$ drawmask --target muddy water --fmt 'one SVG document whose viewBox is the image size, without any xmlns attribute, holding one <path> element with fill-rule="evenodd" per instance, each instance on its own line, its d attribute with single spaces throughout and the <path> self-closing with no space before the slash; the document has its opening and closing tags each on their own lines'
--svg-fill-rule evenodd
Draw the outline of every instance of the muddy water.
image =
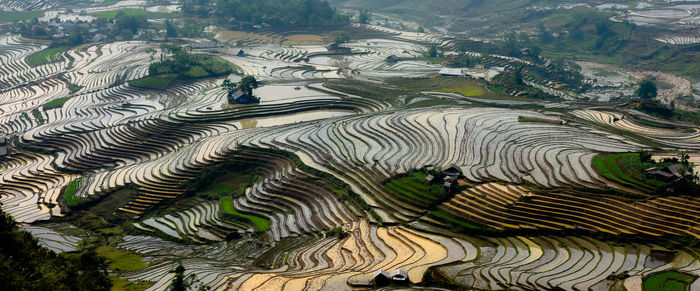
<svg viewBox="0 0 700 291">
<path fill-rule="evenodd" d="M 313 110 L 315 111 L 310 111 L 281 116 L 267 117 L 245 119 L 237 121 L 236 124 L 237 125 L 244 129 L 262 127 L 269 127 L 300 122 L 331 118 L 356 114 L 355 112 L 343 110 Z"/>
<path fill-rule="evenodd" d="M 307 88 L 304 84 L 290 84 L 288 85 L 271 85 L 260 87 L 254 91 L 254 95 L 260 98 L 260 103 L 264 105 L 292 102 L 296 101 L 309 100 L 321 98 L 326 99 L 340 99 L 337 97 L 331 96 L 323 92 Z"/>
</svg>

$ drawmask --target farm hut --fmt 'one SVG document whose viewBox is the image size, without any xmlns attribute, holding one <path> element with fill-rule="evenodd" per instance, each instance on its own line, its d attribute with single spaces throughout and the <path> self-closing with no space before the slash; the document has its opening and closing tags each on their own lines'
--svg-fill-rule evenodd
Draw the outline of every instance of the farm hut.
<svg viewBox="0 0 700 291">
<path fill-rule="evenodd" d="M 239 89 L 239 90 L 234 91 L 229 97 L 229 103 L 236 104 L 245 104 L 250 103 L 252 102 L 254 98 L 243 91 Z"/>
<path fill-rule="evenodd" d="M 439 73 L 444 76 L 464 76 L 467 74 L 466 73 L 463 69 L 453 68 L 442 68 Z"/>
<path fill-rule="evenodd" d="M 239 51 L 236 55 L 236 56 L 241 57 L 245 57 L 245 52 L 243 50 L 239 50 Z"/>
<path fill-rule="evenodd" d="M 398 269 L 391 272 L 391 276 L 390 276 L 393 283 L 398 284 L 409 284 L 410 282 L 407 272 L 401 269 Z"/>
<path fill-rule="evenodd" d="M 0 157 L 6 156 L 8 152 L 6 147 L 4 146 L 0 146 Z"/>
<path fill-rule="evenodd" d="M 436 178 L 433 175 L 429 174 L 425 177 L 426 182 L 430 183 Z"/>
<path fill-rule="evenodd" d="M 656 168 L 656 167 L 645 170 L 646 176 L 660 181 L 669 182 L 681 178 L 685 175 L 691 174 L 688 172 L 680 174 L 683 169 L 683 164 L 675 164 L 664 168 Z"/>
<path fill-rule="evenodd" d="M 463 174 L 461 168 L 455 164 L 453 164 L 442 172 L 448 176 L 454 176 L 458 177 L 462 175 Z"/>
<path fill-rule="evenodd" d="M 391 282 L 390 276 L 388 272 L 384 271 L 383 269 L 379 269 L 373 273 L 372 280 L 372 284 L 376 287 L 386 286 L 390 284 Z"/>
</svg>

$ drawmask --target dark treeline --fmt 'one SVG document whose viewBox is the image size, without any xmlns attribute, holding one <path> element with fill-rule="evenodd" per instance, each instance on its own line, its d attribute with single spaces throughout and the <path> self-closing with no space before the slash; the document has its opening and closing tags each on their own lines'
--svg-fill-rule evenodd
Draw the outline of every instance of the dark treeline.
<svg viewBox="0 0 700 291">
<path fill-rule="evenodd" d="M 189 16 L 207 17 L 212 16 L 221 24 L 243 27 L 259 25 L 277 28 L 286 27 L 323 27 L 343 25 L 349 23 L 349 17 L 341 14 L 331 7 L 327 1 L 323 0 L 258 0 L 254 1 L 240 0 L 184 0 L 182 9 L 183 13 Z"/>
<path fill-rule="evenodd" d="M 106 264 L 103 258 L 97 256 L 94 251 L 85 251 L 81 253 L 67 253 L 57 254 L 38 245 L 37 241 L 28 233 L 19 229 L 12 218 L 0 210 L 0 290 L 110 290 L 112 284 L 108 276 Z"/>
</svg>

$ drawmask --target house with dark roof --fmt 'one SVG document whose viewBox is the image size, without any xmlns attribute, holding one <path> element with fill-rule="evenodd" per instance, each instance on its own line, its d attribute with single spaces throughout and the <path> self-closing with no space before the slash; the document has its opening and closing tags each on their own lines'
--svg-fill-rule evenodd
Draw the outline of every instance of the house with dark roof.
<svg viewBox="0 0 700 291">
<path fill-rule="evenodd" d="M 448 176 L 454 176 L 458 177 L 463 175 L 462 170 L 459 166 L 455 164 L 451 164 L 450 167 L 449 167 L 443 171 L 444 174 Z"/>
<path fill-rule="evenodd" d="M 691 175 L 688 171 L 680 172 L 684 170 L 682 164 L 675 164 L 670 166 L 662 168 L 657 168 L 655 167 L 645 170 L 646 177 L 665 182 L 670 182 L 682 178 L 687 175 Z"/>
<path fill-rule="evenodd" d="M 378 269 L 380 270 L 375 271 L 372 276 L 372 284 L 376 287 L 380 287 L 389 285 L 391 283 L 390 274 L 382 269 Z"/>
<path fill-rule="evenodd" d="M 256 98 L 239 89 L 229 94 L 229 103 L 234 104 L 245 104 L 256 103 L 260 101 Z"/>
</svg>

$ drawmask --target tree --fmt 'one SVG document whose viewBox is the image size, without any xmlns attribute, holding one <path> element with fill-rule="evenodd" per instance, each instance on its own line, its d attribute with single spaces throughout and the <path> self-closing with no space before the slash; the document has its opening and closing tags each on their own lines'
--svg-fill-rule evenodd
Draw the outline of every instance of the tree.
<svg viewBox="0 0 700 291">
<path fill-rule="evenodd" d="M 434 58 L 438 56 L 437 46 L 433 45 L 429 48 L 428 55 L 429 57 Z"/>
<path fill-rule="evenodd" d="M 519 65 L 515 67 L 513 72 L 513 76 L 515 83 L 521 86 L 525 84 L 523 77 L 523 71 L 524 69 L 522 65 Z"/>
<path fill-rule="evenodd" d="M 646 79 L 648 80 L 641 81 L 639 84 L 639 88 L 635 91 L 635 95 L 645 100 L 654 99 L 658 94 L 658 90 L 656 85 L 653 81 Z"/>
<path fill-rule="evenodd" d="M 184 276 L 185 269 L 181 262 L 178 262 L 178 265 L 173 272 L 175 273 L 175 277 L 174 277 L 168 290 L 173 291 L 183 291 L 192 290 L 203 291 L 207 291 L 211 289 L 210 287 L 203 284 L 197 279 L 195 274 L 193 273 L 188 276 Z M 194 285 L 197 284 L 197 287 Z"/>
<path fill-rule="evenodd" d="M 542 50 L 541 48 L 537 46 L 532 46 L 534 47 L 530 48 L 530 55 L 535 59 L 539 59 L 539 58 L 541 54 Z"/>
<path fill-rule="evenodd" d="M 175 24 L 174 24 L 172 20 L 169 19 L 165 21 L 166 31 L 166 37 L 177 37 L 178 35 L 177 28 Z"/>
<path fill-rule="evenodd" d="M 112 284 L 109 279 L 105 260 L 97 255 L 94 251 L 90 250 L 79 252 L 57 254 L 43 247 L 39 246 L 37 240 L 29 233 L 18 228 L 13 218 L 9 215 L 0 210 L 0 290 L 110 290 Z"/>
<path fill-rule="evenodd" d="M 231 93 L 237 90 L 239 85 L 229 79 L 225 79 L 222 84 L 221 87 L 228 92 Z"/>
<path fill-rule="evenodd" d="M 254 88 L 255 89 L 259 88 L 259 83 L 254 76 L 246 76 L 242 78 L 238 84 L 238 89 L 239 89 L 247 94 L 251 96 L 253 96 L 252 92 Z"/>
<path fill-rule="evenodd" d="M 350 34 L 346 31 L 333 31 L 332 30 L 331 35 L 334 41 L 334 44 L 338 45 L 349 42 L 352 38 Z"/>
<path fill-rule="evenodd" d="M 113 30 L 115 34 L 121 34 L 123 30 L 127 29 L 131 31 L 132 34 L 136 34 L 140 29 L 148 28 L 148 21 L 144 15 L 131 15 L 127 14 L 120 10 L 115 17 Z"/>
<path fill-rule="evenodd" d="M 358 22 L 362 24 L 366 24 L 369 23 L 370 19 L 370 16 L 368 10 L 364 9 L 362 9 L 359 14 L 358 21 Z"/>
<path fill-rule="evenodd" d="M 509 56 L 517 57 L 520 53 L 518 47 L 518 42 L 515 34 L 511 32 L 511 33 L 506 34 L 505 39 L 505 47 Z"/>
<path fill-rule="evenodd" d="M 133 35 L 132 31 L 128 29 L 124 29 L 119 33 L 119 37 L 123 40 L 131 40 Z"/>
<path fill-rule="evenodd" d="M 539 36 L 540 42 L 544 44 L 546 44 L 552 42 L 553 38 L 552 33 L 549 31 L 547 29 L 544 25 L 545 24 L 540 23 L 538 26 Z"/>
</svg>

